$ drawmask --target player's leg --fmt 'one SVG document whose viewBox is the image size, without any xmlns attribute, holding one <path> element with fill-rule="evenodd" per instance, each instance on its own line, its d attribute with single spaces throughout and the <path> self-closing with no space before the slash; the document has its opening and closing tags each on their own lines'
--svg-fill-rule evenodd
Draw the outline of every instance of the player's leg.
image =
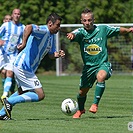
<svg viewBox="0 0 133 133">
<path fill-rule="evenodd" d="M 80 118 L 83 113 L 85 113 L 85 106 L 84 108 L 87 96 L 87 92 L 89 91 L 89 88 L 82 88 L 84 89 L 80 89 L 79 94 L 77 96 L 78 110 L 73 116 L 73 118 Z"/>
<path fill-rule="evenodd" d="M 6 76 L 6 69 L 5 71 L 4 67 L 6 64 L 8 60 L 5 54 L 2 53 L 3 49 L 2 51 L 2 48 L 0 48 L 0 70 L 2 82 L 2 86 L 4 87 L 5 80 Z"/>
<path fill-rule="evenodd" d="M 19 89 L 18 88 L 19 94 L 20 96 L 24 98 L 24 101 L 21 101 L 22 99 L 20 101 L 20 102 L 24 102 L 29 101 L 33 102 L 37 101 L 35 102 L 42 100 L 44 97 L 44 92 L 41 84 L 39 80 L 36 75 L 32 72 L 28 72 L 24 70 L 14 67 L 14 69 L 16 81 L 18 85 Z M 16 103 L 12 103 L 13 105 Z"/>
<path fill-rule="evenodd" d="M 8 100 L 9 103 L 13 106 L 16 104 L 20 103 L 31 102 L 37 102 L 43 99 L 44 97 L 44 93 L 42 88 L 37 88 L 34 90 L 35 89 L 27 91 L 22 91 L 22 93 L 17 96 L 13 97 L 9 97 Z"/>
<path fill-rule="evenodd" d="M 5 107 L 4 105 L 3 107 L 0 111 L 0 120 L 10 120 L 11 119 L 11 115 L 12 105 L 7 101 L 9 100 L 5 99 L 4 102 Z M 13 97 L 15 97 L 19 95 L 17 90 L 15 93 L 10 96 L 10 98 Z M 8 107 L 9 108 L 6 107 L 7 105 Z M 5 108 L 6 108 L 6 109 L 5 110 Z M 7 112 L 7 113 L 6 114 L 6 112 Z"/>
<path fill-rule="evenodd" d="M 15 56 L 14 58 L 10 56 L 4 56 L 6 64 L 4 67 L 4 68 L 6 71 L 6 79 L 5 80 L 3 93 L 1 97 L 1 102 L 2 100 L 2 99 L 7 97 L 10 90 L 12 84 L 13 74 L 13 63 L 15 59 Z"/>
<path fill-rule="evenodd" d="M 11 95 L 12 94 L 15 92 L 16 82 L 14 77 L 13 75 L 12 84 L 10 88 Z"/>
<path fill-rule="evenodd" d="M 19 95 L 14 94 L 12 95 L 7 99 L 4 105 L 5 105 L 5 112 L 6 112 L 7 116 L 11 118 L 11 117 L 12 106 L 16 105 L 14 104 L 29 102 L 37 102 L 43 99 L 44 99 L 44 92 L 42 88 L 38 88 L 34 89 L 30 90 L 32 89 L 28 90 L 28 89 L 24 91 L 21 89 L 21 86 L 19 89 Z M 6 103 L 8 103 L 11 105 L 8 105 L 9 106 L 11 106 L 8 110 L 8 107 L 7 107 Z"/>
<path fill-rule="evenodd" d="M 4 85 L 6 77 L 6 71 L 7 70 L 3 69 L 2 68 L 1 73 L 2 85 L 4 89 Z"/>
<path fill-rule="evenodd" d="M 3 99 L 4 106 L 0 111 L 0 116 L 3 120 L 6 115 L 8 118 L 11 118 L 11 114 L 12 108 L 15 104 L 29 102 L 37 102 L 43 99 L 45 97 L 40 93 L 44 93 L 42 88 L 37 88 L 39 89 L 31 90 L 33 91 L 23 92 L 22 94 L 14 96 L 11 95 L 8 99 Z"/>
<path fill-rule="evenodd" d="M 13 63 L 16 57 L 13 55 L 7 55 L 9 56 L 5 56 L 6 67 L 5 65 L 4 69 L 6 70 L 6 77 L 4 85 L 3 96 L 2 94 L 1 100 L 6 97 L 7 97 L 11 88 L 13 79 L 14 78 L 13 67 Z"/>
<path fill-rule="evenodd" d="M 109 78 L 111 76 L 112 72 L 111 66 L 110 63 L 104 63 L 98 70 L 97 74 L 96 75 L 97 81 L 95 91 L 94 100 L 92 105 L 90 109 L 89 110 L 90 112 L 95 113 L 96 113 L 98 109 L 98 105 L 100 101 L 100 99 L 101 99 L 105 89 L 105 80 Z"/>
<path fill-rule="evenodd" d="M 27 72 L 23 70 L 15 68 L 15 74 L 17 83 L 19 87 L 18 91 L 19 93 L 19 95 L 15 93 L 16 94 L 12 94 L 9 98 L 4 100 L 4 102 L 5 110 L 2 109 L 0 112 L 0 116 L 2 117 L 3 116 L 4 118 L 5 114 L 10 118 L 11 117 L 11 113 L 12 107 L 13 106 L 18 103 L 31 102 L 37 102 L 43 99 L 44 99 L 44 92 L 42 88 L 42 86 L 40 82 L 36 76 L 35 74 Z M 6 106 L 7 103 L 9 107 L 10 105 L 10 108 Z M 23 71 L 24 73 L 21 72 Z"/>
<path fill-rule="evenodd" d="M 10 56 L 7 56 L 6 61 L 7 62 L 5 67 L 4 68 L 6 71 L 6 77 L 4 87 L 3 94 L 1 98 L 1 100 L 9 95 L 9 92 L 11 88 L 12 84 L 13 81 L 14 83 L 13 79 L 14 79 L 13 67 L 13 63 L 16 57 L 12 55 L 8 55 Z"/>
<path fill-rule="evenodd" d="M 105 79 L 107 74 L 106 71 L 102 70 L 100 70 L 97 75 L 97 81 L 95 91 L 94 100 L 92 105 L 90 109 L 89 110 L 90 112 L 95 113 L 96 113 L 98 109 L 98 105 L 101 98 L 105 89 Z"/>
<path fill-rule="evenodd" d="M 96 80 L 95 75 L 96 70 L 94 69 L 92 69 L 87 66 L 86 65 L 83 69 L 81 78 L 80 79 L 80 88 L 79 93 L 77 97 L 77 100 L 79 109 L 73 116 L 73 118 L 80 118 L 83 113 L 85 113 L 85 108 L 84 108 L 87 96 L 87 92 L 89 91 L 89 87 L 90 89 L 93 85 L 95 81 Z"/>
<path fill-rule="evenodd" d="M 3 93 L 1 99 L 2 99 L 6 97 L 7 97 L 11 87 L 12 83 L 13 75 L 13 71 L 9 70 L 6 70 L 6 79 L 5 80 Z"/>
<path fill-rule="evenodd" d="M 81 111 L 85 110 L 84 106 L 86 101 L 87 95 L 88 90 L 89 92 L 89 88 L 84 88 L 80 90 L 78 95 L 77 96 L 77 101 L 79 106 L 78 106 L 80 111 Z"/>
</svg>

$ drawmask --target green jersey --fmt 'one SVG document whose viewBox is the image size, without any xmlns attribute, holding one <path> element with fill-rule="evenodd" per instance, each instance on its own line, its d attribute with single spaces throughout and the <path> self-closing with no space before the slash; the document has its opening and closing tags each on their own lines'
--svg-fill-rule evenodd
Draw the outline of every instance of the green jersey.
<svg viewBox="0 0 133 133">
<path fill-rule="evenodd" d="M 108 61 L 108 56 L 107 43 L 107 39 L 111 37 L 119 35 L 120 27 L 112 27 L 108 25 L 94 25 L 94 29 L 88 31 L 83 28 L 79 28 L 73 31 L 72 34 L 73 32 L 76 36 L 72 41 L 78 42 L 80 46 L 81 54 L 83 61 L 85 65 L 95 66 L 103 64 L 103 63 Z"/>
</svg>

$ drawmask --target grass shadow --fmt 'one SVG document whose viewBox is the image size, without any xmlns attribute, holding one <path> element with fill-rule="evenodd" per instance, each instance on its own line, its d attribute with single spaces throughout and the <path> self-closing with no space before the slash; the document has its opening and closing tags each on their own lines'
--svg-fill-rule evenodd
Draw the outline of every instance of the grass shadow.
<svg viewBox="0 0 133 133">
<path fill-rule="evenodd" d="M 95 116 L 81 117 L 80 119 L 76 119 L 77 120 L 84 119 L 104 119 L 102 118 L 106 119 L 110 119 L 121 118 L 125 118 L 132 117 L 128 115 L 126 116 Z M 33 118 L 27 119 L 25 120 L 33 121 L 46 120 L 57 120 L 66 121 L 70 121 L 75 120 L 74 118 L 73 120 L 72 116 L 70 119 L 70 117 L 68 118 L 46 118 L 42 119 L 36 118 L 31 119 Z"/>
<path fill-rule="evenodd" d="M 126 116 L 92 116 L 84 117 L 83 119 L 89 118 L 92 119 L 104 119 L 102 118 L 107 119 L 122 118 L 127 118 L 132 116 L 128 115 Z"/>
</svg>

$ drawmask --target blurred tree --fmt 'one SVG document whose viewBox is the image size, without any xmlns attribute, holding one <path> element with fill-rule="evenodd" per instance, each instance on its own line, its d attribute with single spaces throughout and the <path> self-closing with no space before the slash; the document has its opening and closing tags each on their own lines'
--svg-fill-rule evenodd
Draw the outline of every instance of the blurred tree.
<svg viewBox="0 0 133 133">
<path fill-rule="evenodd" d="M 90 8 L 94 13 L 95 19 L 95 23 L 131 23 L 133 18 L 131 17 L 132 11 L 131 13 L 133 4 L 132 0 L 83 0 L 85 1 L 79 0 L 29 0 L 0 0 L 0 24 L 2 24 L 3 17 L 7 14 L 11 14 L 12 10 L 15 8 L 20 8 L 21 10 L 21 22 L 26 25 L 32 23 L 40 25 L 41 24 L 45 24 L 47 16 L 52 12 L 57 12 L 63 19 L 62 23 L 65 24 L 79 24 L 80 22 L 80 15 L 83 9 L 86 8 Z M 65 50 L 67 54 L 68 59 L 68 63 L 72 63 L 71 66 L 74 66 L 78 68 L 81 67 L 79 62 L 75 62 L 77 61 L 73 59 L 76 58 L 80 58 L 80 56 L 78 52 L 76 52 L 80 49 L 78 47 L 74 48 L 76 46 L 75 45 L 69 46 L 68 45 L 64 46 L 65 42 L 63 40 L 63 47 L 65 47 Z M 55 69 L 55 61 L 48 60 L 48 56 L 43 61 L 39 67 L 43 67 L 46 70 Z M 75 53 L 78 53 L 74 57 L 71 55 L 73 50 L 74 49 Z M 62 34 L 66 34 L 66 30 L 65 32 Z M 44 61 L 45 60 L 47 60 L 47 62 Z M 75 68 L 72 69 L 75 70 Z M 65 38 L 60 38 L 63 39 Z M 77 65 L 72 65 L 75 64 Z"/>
<path fill-rule="evenodd" d="M 131 12 L 132 8 L 132 4 L 133 4 L 132 0 L 96 0 L 98 1 L 92 0 L 83 0 L 85 1 L 79 0 L 74 1 L 72 0 L 25 0 L 11 0 L 13 1 L 7 0 L 0 0 L 0 8 L 1 16 L 0 14 L 0 19 L 1 21 L 6 14 L 11 14 L 11 11 L 15 8 L 20 8 L 22 12 L 22 14 L 21 21 L 26 24 L 31 23 L 41 24 L 45 24 L 46 18 L 51 12 L 56 12 L 62 16 L 63 20 L 62 22 L 67 24 L 69 23 L 71 24 L 80 23 L 80 15 L 82 10 L 87 7 L 91 9 L 94 13 L 96 21 L 96 23 L 128 23 L 132 21 Z"/>
</svg>

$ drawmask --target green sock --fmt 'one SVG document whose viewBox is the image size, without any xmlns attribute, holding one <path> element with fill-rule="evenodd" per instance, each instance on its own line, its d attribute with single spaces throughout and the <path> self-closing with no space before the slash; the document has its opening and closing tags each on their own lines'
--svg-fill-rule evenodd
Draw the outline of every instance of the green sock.
<svg viewBox="0 0 133 133">
<path fill-rule="evenodd" d="M 84 107 L 87 96 L 81 96 L 78 94 L 77 98 L 79 110 L 81 111 L 84 110 Z"/>
<path fill-rule="evenodd" d="M 5 79 L 6 78 L 2 78 L 2 85 L 4 88 Z"/>
<path fill-rule="evenodd" d="M 105 82 L 97 82 L 96 87 L 95 93 L 94 102 L 92 103 L 97 104 L 98 104 L 100 100 L 105 89 Z"/>
</svg>

